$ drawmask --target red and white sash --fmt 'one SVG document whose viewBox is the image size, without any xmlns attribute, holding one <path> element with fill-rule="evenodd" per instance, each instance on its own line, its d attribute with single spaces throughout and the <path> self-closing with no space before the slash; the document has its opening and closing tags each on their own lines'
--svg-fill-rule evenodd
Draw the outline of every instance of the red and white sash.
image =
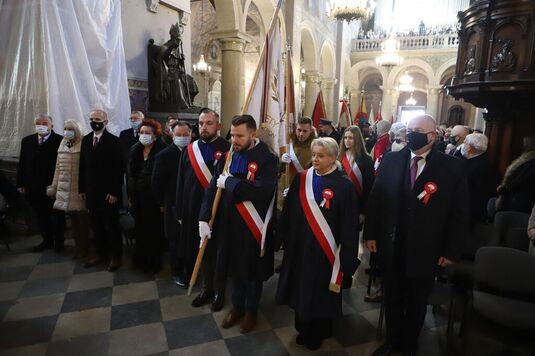
<svg viewBox="0 0 535 356">
<path fill-rule="evenodd" d="M 267 228 L 272 217 L 274 208 L 275 194 L 270 203 L 265 219 L 263 220 L 254 206 L 251 201 L 246 201 L 235 204 L 240 215 L 248 227 L 253 236 L 259 245 L 261 250 L 261 256 L 263 255 L 265 244 L 265 240 L 267 233 Z"/>
<path fill-rule="evenodd" d="M 189 157 L 191 164 L 196 176 L 200 183 L 203 188 L 207 188 L 212 178 L 212 174 L 205 162 L 199 147 L 199 140 L 187 145 L 188 158 Z"/>
<path fill-rule="evenodd" d="M 347 151 L 342 160 L 342 165 L 345 172 L 353 183 L 356 188 L 358 195 L 361 196 L 363 191 L 362 184 L 363 180 L 361 171 L 356 161 L 352 160 L 353 162 L 351 165 L 349 157 L 350 154 Z"/>
<path fill-rule="evenodd" d="M 332 267 L 332 271 L 329 288 L 333 292 L 339 293 L 341 289 L 342 273 L 340 270 L 340 248 L 336 242 L 330 227 L 314 197 L 313 186 L 313 181 L 314 169 L 309 169 L 300 174 L 300 198 L 306 218 L 317 240 L 329 261 Z"/>
<path fill-rule="evenodd" d="M 299 161 L 295 152 L 293 145 L 293 143 L 290 143 L 289 146 L 289 154 L 291 158 L 293 167 L 297 173 L 301 173 L 304 170 Z"/>
</svg>

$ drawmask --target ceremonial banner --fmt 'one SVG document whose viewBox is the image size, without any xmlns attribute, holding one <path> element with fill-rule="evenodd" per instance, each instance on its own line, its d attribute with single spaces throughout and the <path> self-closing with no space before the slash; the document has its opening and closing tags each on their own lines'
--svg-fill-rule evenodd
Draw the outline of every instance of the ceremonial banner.
<svg viewBox="0 0 535 356">
<path fill-rule="evenodd" d="M 323 97 L 321 90 L 320 90 L 318 94 L 312 115 L 313 126 L 317 129 L 319 127 L 319 123 L 321 118 L 327 118 L 326 113 Z"/>
<path fill-rule="evenodd" d="M 346 128 L 350 126 L 351 126 L 351 115 L 347 100 L 343 99 L 342 98 L 339 102 L 340 111 L 338 123 L 338 128 Z"/>
</svg>

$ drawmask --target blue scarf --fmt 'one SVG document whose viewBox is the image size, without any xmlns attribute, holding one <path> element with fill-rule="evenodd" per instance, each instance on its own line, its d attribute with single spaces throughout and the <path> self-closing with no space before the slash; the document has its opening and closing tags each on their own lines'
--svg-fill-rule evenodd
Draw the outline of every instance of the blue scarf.
<svg viewBox="0 0 535 356">
<path fill-rule="evenodd" d="M 317 203 L 319 204 L 323 201 L 323 197 L 324 181 L 323 183 L 324 178 L 322 176 L 318 176 L 314 170 L 313 178 L 312 182 L 313 188 L 314 197 Z M 309 168 L 312 169 L 314 168 Z"/>
<path fill-rule="evenodd" d="M 203 141 L 204 140 L 199 140 L 199 148 L 201 152 L 202 156 L 204 160 L 207 165 L 211 165 L 213 163 L 214 159 L 214 153 L 212 148 L 210 144 Z"/>
<path fill-rule="evenodd" d="M 247 174 L 248 172 L 247 165 L 248 167 L 248 160 L 244 153 L 239 152 L 235 152 L 232 156 L 232 160 L 229 171 L 231 175 L 243 174 Z"/>
</svg>

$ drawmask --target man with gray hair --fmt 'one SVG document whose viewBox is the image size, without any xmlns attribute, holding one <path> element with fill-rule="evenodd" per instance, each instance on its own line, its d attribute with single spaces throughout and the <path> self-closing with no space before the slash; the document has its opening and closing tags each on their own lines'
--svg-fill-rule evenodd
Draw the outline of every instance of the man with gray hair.
<svg viewBox="0 0 535 356">
<path fill-rule="evenodd" d="M 140 111 L 135 110 L 131 112 L 130 119 L 130 123 L 131 127 L 120 132 L 119 139 L 123 155 L 123 159 L 126 165 L 128 160 L 130 149 L 134 144 L 138 142 L 139 136 L 139 129 L 144 118 L 144 114 Z"/>
<path fill-rule="evenodd" d="M 402 150 L 406 145 L 406 124 L 399 122 L 395 122 L 391 127 L 389 131 L 391 146 L 390 151 L 396 152 Z"/>
<path fill-rule="evenodd" d="M 483 224 L 487 222 L 487 204 L 490 198 L 496 196 L 496 188 L 499 183 L 499 176 L 497 171 L 490 162 L 486 153 L 488 144 L 488 139 L 484 134 L 478 133 L 473 133 L 466 136 L 460 150 L 463 156 L 466 160 L 465 163 L 467 170 L 468 190 L 470 198 L 470 231 L 474 230 L 476 224 Z M 465 244 L 464 257 L 473 258 L 478 247 L 484 243 L 476 241 L 470 237 Z M 471 236 L 476 237 L 473 233 Z"/>
<path fill-rule="evenodd" d="M 40 252 L 55 245 L 56 252 L 63 251 L 64 236 L 58 232 L 64 230 L 58 225 L 65 224 L 65 216 L 57 210 L 57 215 L 53 210 L 53 201 L 46 196 L 46 187 L 52 183 L 55 169 L 58 149 L 63 137 L 53 131 L 53 120 L 48 114 L 38 114 L 34 120 L 34 127 L 35 133 L 22 138 L 17 177 L 17 188 L 25 197 L 36 216 L 43 241 L 37 246 L 33 248 L 33 252 Z M 56 224 L 57 229 L 53 229 Z"/>
<path fill-rule="evenodd" d="M 449 149 L 448 154 L 459 158 L 463 158 L 461 151 L 461 146 L 465 139 L 468 134 L 470 134 L 470 130 L 467 126 L 461 125 L 455 125 L 452 130 L 449 139 L 449 143 L 453 146 L 450 146 L 450 151 Z"/>
</svg>

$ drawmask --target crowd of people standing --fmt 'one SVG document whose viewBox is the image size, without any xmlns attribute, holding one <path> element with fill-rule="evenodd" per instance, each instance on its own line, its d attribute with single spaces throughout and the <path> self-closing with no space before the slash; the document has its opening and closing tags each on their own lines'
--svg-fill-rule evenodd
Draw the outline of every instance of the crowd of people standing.
<svg viewBox="0 0 535 356">
<path fill-rule="evenodd" d="M 156 274 L 162 267 L 164 252 L 168 249 L 172 275 L 178 287 L 188 288 L 200 250 L 204 251 L 201 267 L 201 292 L 192 300 L 192 308 L 207 305 L 214 311 L 222 310 L 227 282 L 232 281 L 232 307 L 221 322 L 224 329 L 239 324 L 240 332 L 247 333 L 255 328 L 263 283 L 274 274 L 274 252 L 283 249 L 283 263 L 276 268 L 279 276 L 276 300 L 295 311 L 296 342 L 312 350 L 319 349 L 324 339 L 332 335 L 333 322 L 342 316 L 342 289 L 351 287 L 354 275 L 360 263 L 358 257 L 360 237 L 381 267 L 384 281 L 380 297 L 384 294 L 387 332 L 386 343 L 373 353 L 377 356 L 398 352 L 408 355 L 416 354 L 418 337 L 425 317 L 427 300 L 437 273 L 461 258 L 472 227 L 487 218 L 487 202 L 497 194 L 496 208 L 531 212 L 535 198 L 532 182 L 535 175 L 535 138 L 525 138 L 525 153 L 511 164 L 501 182 L 486 156 L 488 141 L 484 135 L 461 125 L 442 130 L 429 115 L 416 116 L 406 124 L 380 121 L 373 126 L 351 126 L 338 132 L 329 119 L 322 119 L 317 131 L 309 117 L 300 118 L 291 132 L 289 145 L 280 158 L 258 137 L 256 119 L 248 115 L 234 116 L 230 130 L 230 142 L 220 137 L 221 122 L 218 113 L 206 107 L 199 112 L 198 132 L 188 123 L 169 116 L 163 129 L 159 123 L 134 110 L 130 117 L 131 127 L 116 137 L 107 131 L 108 117 L 105 111 L 95 110 L 89 114 L 90 133 L 84 136 L 76 119 L 64 122 L 63 136 L 54 132 L 52 117 L 40 114 L 34 119 L 36 133 L 22 140 L 17 186 L 37 215 L 43 240 L 33 251 L 54 247 L 60 253 L 64 247 L 65 213 L 70 217 L 75 244 L 75 258 L 86 258 L 86 268 L 107 262 L 110 273 L 121 267 L 123 258 L 122 234 L 119 218 L 120 207 L 126 206 L 133 216 L 135 244 L 132 259 L 134 268 Z"/>
</svg>

